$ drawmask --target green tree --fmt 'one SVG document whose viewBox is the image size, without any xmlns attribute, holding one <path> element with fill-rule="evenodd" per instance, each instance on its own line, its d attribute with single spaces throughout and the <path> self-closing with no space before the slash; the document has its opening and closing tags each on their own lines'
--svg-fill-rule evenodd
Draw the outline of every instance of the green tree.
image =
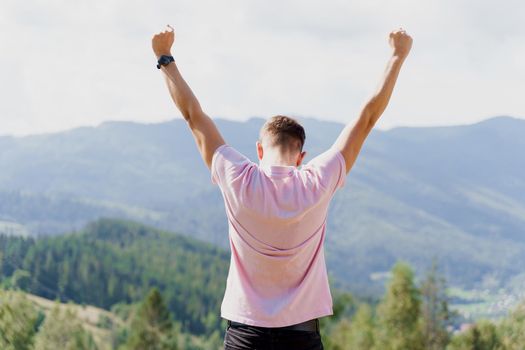
<svg viewBox="0 0 525 350">
<path fill-rule="evenodd" d="M 15 270 L 11 278 L 11 285 L 16 289 L 26 290 L 30 284 L 31 280 L 31 276 L 29 272 L 24 270 L 18 269 L 16 270 Z"/>
<path fill-rule="evenodd" d="M 377 309 L 378 325 L 376 329 L 376 349 L 403 350 L 418 350 L 424 348 L 421 328 L 420 305 L 420 294 L 414 283 L 414 274 L 410 266 L 404 263 L 397 263 L 392 270 L 392 276 L 383 300 L 379 304 Z"/>
<path fill-rule="evenodd" d="M 14 292 L 4 292 L 0 291 L 0 349 L 7 350 L 21 350 L 32 349 L 34 337 L 39 317 L 38 312 L 33 306 L 22 294 Z"/>
<path fill-rule="evenodd" d="M 324 347 L 328 350 L 344 350 L 349 349 L 348 345 L 350 341 L 351 321 L 347 318 L 343 318 L 332 328 L 327 338 L 323 340 Z"/>
<path fill-rule="evenodd" d="M 352 320 L 350 331 L 350 336 L 349 349 L 364 350 L 369 350 L 373 349 L 374 345 L 374 331 L 375 331 L 373 315 L 371 307 L 367 304 L 361 304 L 358 309 Z"/>
<path fill-rule="evenodd" d="M 447 328 L 451 322 L 453 315 L 448 306 L 448 298 L 446 294 L 446 283 L 445 279 L 439 272 L 437 262 L 434 260 L 430 269 L 427 273 L 425 278 L 421 285 L 422 309 L 423 335 L 426 350 L 440 350 L 444 349 L 450 340 L 450 336 Z"/>
<path fill-rule="evenodd" d="M 91 334 L 83 328 L 82 324 L 73 310 L 69 307 L 62 310 L 60 305 L 56 304 L 49 313 L 35 339 L 35 350 L 54 350 L 58 349 L 65 350 L 96 350 L 97 346 Z"/>
<path fill-rule="evenodd" d="M 139 308 L 132 321 L 130 333 L 130 337 L 125 345 L 125 349 L 134 350 L 174 350 L 178 349 L 176 336 L 171 315 L 158 289 L 153 288 L 142 303 Z"/>
<path fill-rule="evenodd" d="M 222 334 L 218 331 L 214 331 L 211 335 L 211 336 L 207 337 L 205 344 L 205 349 L 214 350 L 222 350 L 223 348 L 223 338 Z"/>
<path fill-rule="evenodd" d="M 360 304 L 352 319 L 344 318 L 335 326 L 330 336 L 330 340 L 328 350 L 345 350 L 349 349 L 356 350 L 369 350 L 373 349 L 374 343 L 374 322 L 372 308 L 367 304 Z"/>
<path fill-rule="evenodd" d="M 141 302 L 152 287 L 158 287 L 162 292 L 168 308 L 182 325 L 182 330 L 193 334 L 211 336 L 214 330 L 222 331 L 221 321 L 218 316 L 228 270 L 229 254 L 217 247 L 183 236 L 166 232 L 128 221 L 102 219 L 90 225 L 81 232 L 65 235 L 41 238 L 37 240 L 0 236 L 1 272 L 0 281 L 6 286 L 12 286 L 11 281 L 17 287 L 42 297 L 53 300 L 72 301 L 79 304 L 87 304 L 109 309 L 116 304 Z"/>
<path fill-rule="evenodd" d="M 525 302 L 522 304 L 506 318 L 502 321 L 498 329 L 500 337 L 500 340 L 505 350 L 521 350 L 525 349 Z"/>
<path fill-rule="evenodd" d="M 447 348 L 447 350 L 497 350 L 502 349 L 496 326 L 491 322 L 482 320 L 464 332 L 454 337 Z"/>
</svg>

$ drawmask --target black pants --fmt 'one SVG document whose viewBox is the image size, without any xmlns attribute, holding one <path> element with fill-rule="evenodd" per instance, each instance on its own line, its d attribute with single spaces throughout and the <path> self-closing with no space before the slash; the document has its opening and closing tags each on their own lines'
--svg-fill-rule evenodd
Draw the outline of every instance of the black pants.
<svg viewBox="0 0 525 350">
<path fill-rule="evenodd" d="M 245 325 L 232 327 L 228 322 L 224 340 L 225 350 L 323 350 L 323 346 L 319 329 L 315 331 L 289 330 L 285 330 L 277 328 L 269 328 Z"/>
</svg>

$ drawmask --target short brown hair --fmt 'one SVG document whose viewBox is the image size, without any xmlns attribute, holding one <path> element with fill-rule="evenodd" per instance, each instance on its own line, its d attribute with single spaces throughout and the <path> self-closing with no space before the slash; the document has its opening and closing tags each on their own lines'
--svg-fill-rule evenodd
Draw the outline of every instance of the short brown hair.
<svg viewBox="0 0 525 350">
<path fill-rule="evenodd" d="M 281 115 L 276 115 L 267 120 L 260 131 L 260 141 L 265 134 L 270 136 L 270 144 L 273 146 L 277 146 L 283 152 L 295 151 L 299 150 L 301 152 L 306 138 L 304 128 L 293 118 Z"/>
</svg>

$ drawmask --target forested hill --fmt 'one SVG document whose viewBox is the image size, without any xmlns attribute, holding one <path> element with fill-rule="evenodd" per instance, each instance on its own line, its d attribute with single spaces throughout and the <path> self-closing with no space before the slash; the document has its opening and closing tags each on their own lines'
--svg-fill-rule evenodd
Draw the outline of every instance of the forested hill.
<svg viewBox="0 0 525 350">
<path fill-rule="evenodd" d="M 343 189 L 336 196 L 329 212 L 326 250 L 329 270 L 341 284 L 353 289 L 382 288 L 384 280 L 375 280 L 399 259 L 407 260 L 420 272 L 428 267 L 433 256 L 438 258 L 451 284 L 497 289 L 521 273 L 525 264 L 525 156 L 525 120 L 507 117 L 499 117 L 471 125 L 446 127 L 398 128 L 387 131 L 373 131 Z M 183 120 L 151 125 L 121 122 L 106 123 L 96 128 L 82 128 L 60 133 L 17 138 L 0 136 L 0 232 L 46 234 L 67 232 L 101 216 L 129 218 L 196 237 L 226 248 L 228 243 L 226 218 L 219 190 L 211 184 L 209 172 L 205 167 Z M 255 118 L 244 122 L 217 120 L 218 127 L 228 142 L 255 161 L 255 142 L 263 120 Z M 343 124 L 303 119 L 307 135 L 305 148 L 309 159 L 329 147 L 342 128 Z"/>
<path fill-rule="evenodd" d="M 108 309 L 119 303 L 132 303 L 143 299 L 152 286 L 160 289 L 175 318 L 190 332 L 197 334 L 219 329 L 219 310 L 224 290 L 230 256 L 225 251 L 194 239 L 126 221 L 103 219 L 89 225 L 86 229 L 76 233 L 38 239 L 0 236 L 0 264 L 2 285 L 10 287 L 15 287 L 46 298 L 92 305 Z"/>
</svg>

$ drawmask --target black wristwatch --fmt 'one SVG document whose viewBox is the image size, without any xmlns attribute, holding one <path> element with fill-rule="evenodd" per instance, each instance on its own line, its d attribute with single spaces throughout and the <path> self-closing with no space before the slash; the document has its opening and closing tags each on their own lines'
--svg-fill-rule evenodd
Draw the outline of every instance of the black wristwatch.
<svg viewBox="0 0 525 350">
<path fill-rule="evenodd" d="M 158 60 L 157 68 L 159 69 L 162 67 L 160 66 L 165 66 L 172 62 L 174 62 L 174 56 L 162 55 Z"/>
</svg>

